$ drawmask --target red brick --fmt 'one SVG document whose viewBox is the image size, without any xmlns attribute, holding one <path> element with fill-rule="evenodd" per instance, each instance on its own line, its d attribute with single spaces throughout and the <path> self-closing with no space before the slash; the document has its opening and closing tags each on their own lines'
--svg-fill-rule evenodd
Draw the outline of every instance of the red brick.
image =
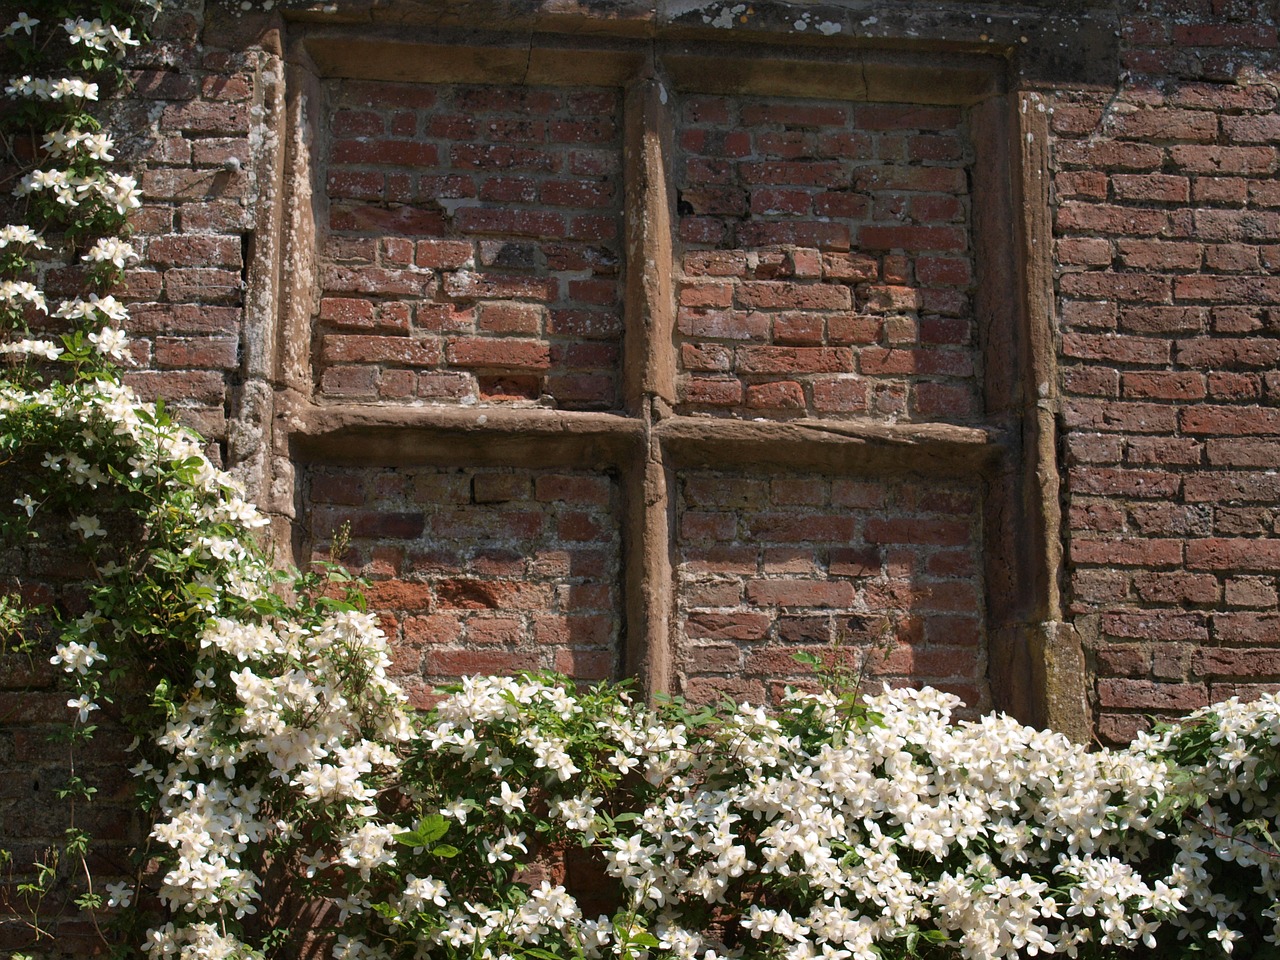
<svg viewBox="0 0 1280 960">
<path fill-rule="evenodd" d="M 789 347 L 751 346 L 738 348 L 736 355 L 736 368 L 738 372 L 764 374 L 787 373 L 852 372 L 852 353 L 848 348 L 826 347 Z"/>
<path fill-rule="evenodd" d="M 610 503 L 611 493 L 611 485 L 608 478 L 576 475 L 554 474 L 542 474 L 535 479 L 535 498 L 541 502 L 567 502 L 583 505 L 590 504 L 603 507 Z"/>
<path fill-rule="evenodd" d="M 1126 462 L 1133 464 L 1170 464 L 1196 466 L 1201 463 L 1204 443 L 1188 438 L 1135 436 L 1128 440 L 1125 458 Z"/>
<path fill-rule="evenodd" d="M 519 171 L 554 173 L 563 168 L 561 155 L 542 149 L 502 145 L 455 143 L 449 147 L 449 166 L 456 170 L 477 170 L 500 171 L 504 173 Z"/>
<path fill-rule="evenodd" d="M 1153 603 L 1211 605 L 1218 603 L 1221 597 L 1221 586 L 1216 576 L 1183 572 L 1145 573 L 1134 576 L 1133 582 L 1139 596 L 1145 601 Z"/>
<path fill-rule="evenodd" d="M 434 366 L 441 361 L 441 349 L 438 341 L 391 336 L 362 336 L 328 335 L 322 338 L 322 358 L 327 363 L 375 363 L 384 362 L 420 366 Z"/>
<path fill-rule="evenodd" d="M 1108 178 L 1105 172 L 1090 170 L 1086 171 L 1067 171 L 1059 172 L 1054 179 L 1055 192 L 1059 198 L 1086 197 L 1100 200 L 1107 198 L 1108 186 Z"/>
<path fill-rule="evenodd" d="M 1062 350 L 1065 356 L 1116 363 L 1159 365 L 1168 364 L 1171 354 L 1171 343 L 1167 340 L 1130 336 L 1074 334 L 1067 334 L 1063 337 Z"/>
<path fill-rule="evenodd" d="M 417 611 L 427 611 L 431 609 L 432 601 L 430 588 L 428 584 L 397 580 L 373 582 L 366 591 L 370 606 L 376 610 Z"/>
<path fill-rule="evenodd" d="M 857 129 L 872 130 L 922 130 L 935 131 L 952 129 L 959 125 L 961 112 L 956 107 L 937 107 L 913 105 L 859 104 L 854 109 L 854 124 Z"/>
<path fill-rule="evenodd" d="M 774 619 L 766 614 L 751 612 L 739 612 L 722 614 L 706 612 L 696 612 L 690 614 L 686 621 L 685 628 L 686 636 L 692 639 L 709 640 L 729 640 L 737 642 L 765 640 Z"/>
<path fill-rule="evenodd" d="M 874 518 L 867 521 L 864 532 L 865 539 L 870 543 L 957 546 L 971 543 L 972 534 L 967 523 L 955 521 L 914 518 L 884 519 Z"/>
<path fill-rule="evenodd" d="M 1261 397 L 1263 392 L 1263 379 L 1254 373 L 1210 372 L 1207 377 L 1209 395 L 1216 399 L 1239 400 L 1255 400 Z"/>
<path fill-rule="evenodd" d="M 538 341 L 509 339 L 460 338 L 450 340 L 447 346 L 447 356 L 450 364 L 469 367 L 545 370 L 550 366 L 549 345 Z"/>
<path fill-rule="evenodd" d="M 1280 433 L 1280 409 L 1253 407 L 1240 407 L 1209 405 L 1205 404 L 1183 408 L 1180 417 L 1182 429 L 1186 432 L 1195 434 L 1220 435 L 1273 434 Z"/>
<path fill-rule="evenodd" d="M 1067 201 L 1059 205 L 1056 214 L 1058 231 L 1110 235 L 1154 235 L 1163 232 L 1167 228 L 1168 214 L 1160 210 L 1074 201 Z"/>
<path fill-rule="evenodd" d="M 1172 25 L 1172 39 L 1175 44 L 1186 46 L 1219 46 L 1235 48 L 1269 49 L 1277 46 L 1276 30 L 1273 26 L 1262 24 L 1192 23 L 1180 23 L 1175 21 Z"/>
<path fill-rule="evenodd" d="M 1120 469 L 1099 467 L 1076 467 L 1069 472 L 1069 482 L 1074 493 L 1110 496 L 1165 498 L 1173 497 L 1180 489 L 1181 475 L 1149 470 Z"/>
<path fill-rule="evenodd" d="M 1061 264 L 1091 266 L 1109 266 L 1113 258 L 1112 242 L 1099 238 L 1077 238 L 1060 240 L 1055 245 L 1057 259 Z"/>
<path fill-rule="evenodd" d="M 321 376 L 320 389 L 322 394 L 334 396 L 368 396 L 375 395 L 378 376 L 378 368 L 370 366 L 334 366 L 326 368 Z"/>
<path fill-rule="evenodd" d="M 855 377 L 830 378 L 824 377 L 815 379 L 812 386 L 814 409 L 820 412 L 837 413 L 864 412 L 867 407 L 867 385 L 865 381 Z"/>
<path fill-rule="evenodd" d="M 1119 239 L 1116 243 L 1116 248 L 1125 267 L 1132 269 L 1160 271 L 1199 270 L 1203 257 L 1203 249 L 1199 244 Z"/>
<path fill-rule="evenodd" d="M 1134 679 L 1100 679 L 1097 686 L 1099 706 L 1148 710 L 1187 710 L 1206 705 L 1209 695 L 1203 684 L 1195 683 L 1164 684 Z"/>
<path fill-rule="evenodd" d="M 1276 153 L 1273 147 L 1239 147 L 1196 145 L 1180 145 L 1169 148 L 1169 154 L 1175 165 L 1191 173 L 1216 175 L 1229 174 L 1239 174 L 1252 175 L 1273 173 L 1276 168 Z"/>
<path fill-rule="evenodd" d="M 1202 176 L 1192 179 L 1192 199 L 1198 203 L 1244 204 L 1248 195 L 1248 181 L 1239 178 Z"/>
<path fill-rule="evenodd" d="M 957 194 L 964 194 L 967 188 L 965 170 L 955 167 L 925 166 L 902 166 L 886 164 L 872 167 L 855 173 L 854 186 L 858 190 L 885 191 L 916 191 Z"/>
<path fill-rule="evenodd" d="M 454 219 L 459 229 L 471 233 L 486 233 L 506 236 L 561 237 L 566 234 L 566 223 L 562 214 L 545 211 L 525 210 L 502 210 L 474 207 L 462 207 L 456 213 Z"/>
<path fill-rule="evenodd" d="M 481 675 L 511 675 L 521 671 L 530 671 L 547 667 L 539 653 L 530 651 L 454 650 L 433 648 L 428 651 L 425 658 L 425 672 L 431 675 L 454 677 Z"/>
<path fill-rule="evenodd" d="M 1070 560 L 1075 563 L 1126 566 L 1177 566 L 1183 561 L 1183 541 L 1175 539 L 1141 539 L 1121 540 L 1099 539 L 1076 536 L 1070 541 Z"/>
<path fill-rule="evenodd" d="M 1055 155 L 1058 162 L 1070 166 L 1080 166 L 1095 170 L 1114 168 L 1133 170 L 1158 170 L 1163 162 L 1163 152 L 1159 146 L 1147 144 L 1101 140 L 1060 141 L 1056 144 Z"/>
<path fill-rule="evenodd" d="M 1234 677 L 1251 678 L 1280 675 L 1280 649 L 1270 649 L 1222 647 L 1201 647 L 1193 653 L 1193 668 L 1197 675 L 1204 677 Z"/>
<path fill-rule="evenodd" d="M 805 399 L 803 389 L 798 383 L 791 381 L 781 381 L 769 383 L 746 386 L 746 406 L 753 409 L 764 410 L 801 410 L 805 408 Z"/>
<path fill-rule="evenodd" d="M 1109 116 L 1109 125 L 1114 135 L 1125 139 L 1185 141 L 1211 143 L 1217 138 L 1218 128 L 1216 115 L 1207 111 L 1185 110 L 1156 107 L 1125 113 L 1114 113 Z"/>
<path fill-rule="evenodd" d="M 470 264 L 473 252 L 471 243 L 463 241 L 421 240 L 416 243 L 416 264 L 421 267 L 451 269 L 461 268 Z"/>
<path fill-rule="evenodd" d="M 1273 239 L 1280 228 L 1280 212 L 1257 210 L 1234 210 L 1202 209 L 1194 212 L 1195 231 L 1197 238 L 1212 241 L 1268 241 Z"/>
<path fill-rule="evenodd" d="M 1192 400 L 1203 399 L 1206 394 L 1205 379 L 1202 374 L 1169 372 L 1153 372 L 1145 373 L 1127 372 L 1122 375 L 1122 386 L 1124 397 L 1147 398 L 1174 400 Z"/>
<path fill-rule="evenodd" d="M 963 251 L 967 245 L 967 238 L 964 230 L 958 227 L 938 226 L 862 226 L 858 233 L 858 244 L 863 249 L 900 249 L 908 251 Z"/>
<path fill-rule="evenodd" d="M 1187 541 L 1186 550 L 1188 568 L 1197 569 L 1249 570 L 1272 571 L 1280 567 L 1280 540 L 1232 538 L 1207 538 Z"/>
<path fill-rule="evenodd" d="M 1276 608 L 1280 595 L 1277 590 L 1275 576 L 1256 576 L 1254 577 L 1232 577 L 1227 579 L 1225 586 L 1225 598 L 1227 607 L 1256 607 L 1266 609 Z"/>
<path fill-rule="evenodd" d="M 1089 395 L 1115 397 L 1119 395 L 1119 371 L 1106 367 L 1080 367 L 1061 367 L 1061 380 L 1064 391 L 1076 396 Z"/>
<path fill-rule="evenodd" d="M 1256 467 L 1271 468 L 1280 463 L 1280 441 L 1252 439 L 1228 440 L 1211 440 L 1206 442 L 1209 464 L 1218 467 Z"/>
<path fill-rule="evenodd" d="M 180 130 L 191 133 L 205 133 L 229 135 L 249 133 L 249 111 L 246 105 L 196 101 L 170 105 L 165 108 L 160 120 L 161 130 Z"/>
<path fill-rule="evenodd" d="M 774 580 L 755 580 L 748 583 L 746 589 L 747 599 L 752 603 L 765 606 L 833 608 L 849 606 L 854 600 L 854 586 L 846 581 L 827 581 L 778 579 Z"/>
<path fill-rule="evenodd" d="M 1205 265 L 1210 272 L 1256 272 L 1260 266 L 1259 248 L 1236 243 L 1208 245 L 1205 249 Z"/>
<path fill-rule="evenodd" d="M 971 376 L 973 372 L 973 359 L 968 351 L 933 349 L 907 349 L 868 347 L 859 352 L 859 370 L 864 374 L 872 375 L 883 374 L 904 374 L 943 375 L 963 377 Z"/>
<path fill-rule="evenodd" d="M 746 308 L 808 310 L 849 310 L 852 305 L 850 290 L 846 286 L 821 283 L 794 283 L 774 281 L 748 281 L 737 285 L 735 296 L 738 305 Z"/>
<path fill-rule="evenodd" d="M 1184 498 L 1189 503 L 1211 503 L 1217 501 L 1271 502 L 1280 499 L 1280 476 L 1261 473 L 1232 474 L 1203 471 L 1197 474 L 1188 476 L 1184 482 Z"/>
<path fill-rule="evenodd" d="M 413 109 L 429 108 L 435 105 L 437 99 L 435 89 L 429 85 L 415 84 L 397 84 L 380 81 L 359 81 L 347 80 L 342 82 L 340 89 L 340 102 L 345 105 L 375 109 L 385 109 L 389 107 L 399 107 Z"/>
<path fill-rule="evenodd" d="M 540 332 L 545 309 L 537 305 L 506 302 L 487 302 L 479 305 L 477 309 L 477 325 L 479 329 L 487 332 L 504 334 L 515 333 L 536 334 Z"/>
<path fill-rule="evenodd" d="M 1063 276 L 1060 285 L 1063 294 L 1070 297 L 1093 298 L 1149 304 L 1170 303 L 1170 278 L 1142 273 L 1092 272 L 1073 273 Z M 1173 280 L 1176 285 L 1184 280 L 1197 278 L 1178 277 Z"/>
<path fill-rule="evenodd" d="M 154 343 L 154 357 L 156 366 L 163 369 L 200 368 L 229 370 L 238 366 L 238 341 L 227 338 L 210 338 L 206 337 L 190 338 L 158 337 Z"/>
<path fill-rule="evenodd" d="M 741 403 L 744 389 L 743 384 L 737 379 L 698 377 L 688 377 L 683 383 L 681 392 L 684 402 L 697 405 L 734 406 Z"/>
<path fill-rule="evenodd" d="M 1209 633 L 1204 614 L 1155 609 L 1116 614 L 1105 614 L 1102 618 L 1102 632 L 1106 637 L 1158 641 L 1164 643 L 1175 641 L 1207 641 Z"/>
<path fill-rule="evenodd" d="M 1206 328 L 1209 308 L 1192 306 L 1129 306 L 1119 313 L 1120 328 L 1138 333 L 1176 333 L 1201 332 Z"/>
</svg>

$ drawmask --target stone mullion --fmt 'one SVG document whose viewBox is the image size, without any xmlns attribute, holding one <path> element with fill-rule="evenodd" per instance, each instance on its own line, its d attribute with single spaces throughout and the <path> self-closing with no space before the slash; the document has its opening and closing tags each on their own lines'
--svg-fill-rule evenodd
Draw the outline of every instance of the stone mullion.
<svg viewBox="0 0 1280 960">
<path fill-rule="evenodd" d="M 989 674 L 995 706 L 1028 723 L 1050 727 L 1087 740 L 1089 725 L 1082 680 L 1086 672 L 1078 636 L 1062 618 L 1059 584 L 1063 566 L 1056 420 L 1059 401 L 1054 336 L 1053 240 L 1049 198 L 1049 124 L 1044 102 L 1036 93 L 1018 93 L 989 99 L 973 107 L 972 117 L 975 151 L 973 192 L 978 313 L 981 321 L 988 421 L 1009 438 L 1000 461 L 991 476 L 985 522 Z"/>
<path fill-rule="evenodd" d="M 670 492 L 674 478 L 654 426 L 670 412 L 675 400 L 674 202 L 671 163 L 673 136 L 667 93 L 661 81 L 648 76 L 633 83 L 626 92 L 624 123 L 625 222 L 627 262 L 623 387 L 626 410 L 644 424 L 645 439 L 639 459 L 628 464 L 622 477 L 627 505 L 624 533 L 625 671 L 636 676 L 646 694 L 670 691 L 672 677 L 674 590 L 673 568 L 674 516 Z"/>
</svg>

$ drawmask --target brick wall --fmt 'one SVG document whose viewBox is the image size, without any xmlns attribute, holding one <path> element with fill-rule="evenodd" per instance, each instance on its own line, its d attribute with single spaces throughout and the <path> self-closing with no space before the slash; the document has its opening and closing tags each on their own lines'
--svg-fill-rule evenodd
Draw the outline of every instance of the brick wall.
<svg viewBox="0 0 1280 960">
<path fill-rule="evenodd" d="M 1253 696 L 1280 678 L 1276 574 L 1280 559 L 1275 506 L 1280 491 L 1276 363 L 1280 356 L 1280 285 L 1271 276 L 1280 254 L 1280 186 L 1276 150 L 1275 24 L 1260 4 L 1150 3 L 1123 17 L 1122 67 L 1134 75 L 1114 92 L 1058 92 L 1052 99 L 1056 248 L 1066 440 L 1070 608 L 1091 639 L 1099 733 L 1107 740 L 1125 740 L 1153 714 L 1167 715 L 1233 695 Z"/>
<path fill-rule="evenodd" d="M 200 17 L 179 7 L 157 21 L 157 43 L 137 55 L 128 77 L 130 97 L 115 108 L 119 160 L 135 166 L 145 205 L 131 218 L 132 242 L 143 259 L 126 273 L 126 288 L 116 295 L 129 303 L 136 370 L 126 378 L 146 399 L 161 398 L 183 409 L 183 417 L 214 441 L 224 441 L 239 379 L 247 247 L 258 225 L 253 202 L 261 187 L 255 180 L 250 127 L 263 106 L 257 75 L 269 58 L 261 50 L 241 48 L 232 37 L 203 37 Z"/>
</svg>

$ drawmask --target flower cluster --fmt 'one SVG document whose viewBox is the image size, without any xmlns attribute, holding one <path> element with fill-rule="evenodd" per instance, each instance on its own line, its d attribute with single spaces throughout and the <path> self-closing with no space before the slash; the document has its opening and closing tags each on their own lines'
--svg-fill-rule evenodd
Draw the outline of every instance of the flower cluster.
<svg viewBox="0 0 1280 960">
<path fill-rule="evenodd" d="M 366 873 L 389 862 L 382 852 L 393 844 L 391 827 L 375 825 L 379 794 L 400 765 L 400 746 L 415 735 L 400 691 L 386 676 L 389 657 L 385 637 L 373 617 L 346 600 L 326 596 L 319 582 L 298 581 L 299 599 L 290 604 L 271 592 L 278 579 L 253 541 L 253 532 L 266 523 L 230 476 L 210 464 L 198 440 L 112 379 L 88 378 L 35 391 L 0 385 L 0 443 L 29 464 L 29 492 L 14 500 L 21 528 L 67 515 L 66 528 L 94 561 L 98 583 L 89 593 L 89 609 L 66 626 L 49 660 L 66 673 L 73 695 L 67 706 L 81 727 L 116 694 L 107 687 L 112 668 L 141 679 L 142 700 L 135 705 L 142 758 L 131 768 L 155 821 L 151 831 L 163 869 L 148 894 L 166 906 L 174 920 L 149 932 L 147 950 L 158 956 L 201 956 L 209 935 L 228 949 L 248 949 L 229 925 L 252 914 L 261 896 L 262 857 L 301 842 L 330 842 L 332 864 Z M 102 511 L 82 513 L 84 488 L 94 489 Z M 133 524 L 131 536 L 108 538 L 106 532 L 124 522 Z M 112 896 L 118 904 L 146 901 L 133 890 Z"/>
<path fill-rule="evenodd" d="M 1136 950 L 1179 956 L 1190 948 L 1224 956 L 1246 937 L 1277 944 L 1274 871 L 1280 851 L 1267 842 L 1278 812 L 1250 771 L 1269 769 L 1280 735 L 1280 712 L 1274 697 L 1249 706 L 1227 704 L 1166 734 L 1118 751 L 1093 751 L 999 715 L 953 724 L 954 697 L 931 690 L 888 690 L 855 708 L 835 695 L 791 694 L 777 713 L 743 704 L 729 714 L 648 708 L 607 687 L 577 693 L 561 678 L 469 678 L 427 719 L 405 762 L 403 792 L 412 802 L 392 845 L 382 824 L 338 896 L 346 921 L 341 955 L 381 957 L 452 956 L 584 956 L 870 960 L 933 949 L 968 959 Z M 528 878 L 528 870 L 568 850 L 592 850 L 597 879 L 578 887 Z M 1210 736 L 1236 750 L 1188 769 L 1186 743 Z M 1230 811 L 1215 807 L 1212 798 L 1234 797 Z M 333 866 L 336 858 L 317 850 L 314 862 Z"/>
</svg>

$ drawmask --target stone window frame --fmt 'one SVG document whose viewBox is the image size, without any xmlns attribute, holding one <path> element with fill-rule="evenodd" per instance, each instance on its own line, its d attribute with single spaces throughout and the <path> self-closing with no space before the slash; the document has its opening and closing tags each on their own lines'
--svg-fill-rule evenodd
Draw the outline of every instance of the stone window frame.
<svg viewBox="0 0 1280 960">
<path fill-rule="evenodd" d="M 785 466 L 843 475 L 978 478 L 985 488 L 983 550 L 988 676 L 994 706 L 1024 721 L 1088 738 L 1084 654 L 1061 609 L 1062 545 L 1056 424 L 1057 388 L 1049 191 L 1048 122 L 1042 99 L 1019 78 L 1004 47 L 978 53 L 919 44 L 914 48 L 691 39 L 678 30 L 638 38 L 552 30 L 538 34 L 422 27 L 409 32 L 298 14 L 265 40 L 279 70 L 264 72 L 267 141 L 255 169 L 263 188 L 257 229 L 250 239 L 243 380 L 228 455 L 277 519 L 276 538 L 303 554 L 296 472 L 313 464 L 547 466 L 613 471 L 623 491 L 623 668 L 648 693 L 671 689 L 675 643 L 675 477 L 681 469 Z M 315 402 L 309 353 L 325 189 L 310 156 L 323 137 L 323 81 L 335 78 L 393 81 L 612 86 L 623 89 L 624 249 L 634 251 L 624 269 L 623 410 L 614 414 L 533 409 Z M 983 357 L 985 414 L 981 426 L 804 419 L 775 422 L 676 416 L 673 126 L 668 90 L 950 105 L 968 108 L 974 155 L 971 192 L 977 346 Z"/>
</svg>

